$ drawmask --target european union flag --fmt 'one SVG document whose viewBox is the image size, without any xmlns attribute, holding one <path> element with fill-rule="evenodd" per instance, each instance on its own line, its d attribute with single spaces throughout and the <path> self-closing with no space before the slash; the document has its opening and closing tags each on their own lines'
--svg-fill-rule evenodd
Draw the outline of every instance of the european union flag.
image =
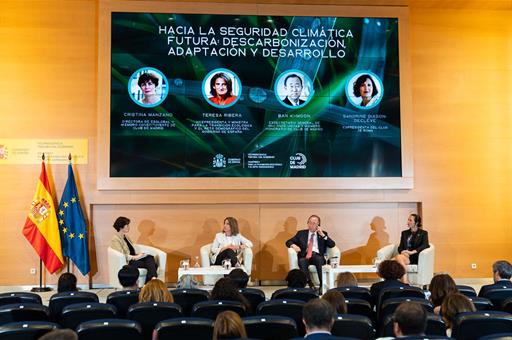
<svg viewBox="0 0 512 340">
<path fill-rule="evenodd" d="M 62 246 L 62 254 L 73 261 L 83 275 L 86 275 L 90 270 L 88 246 L 87 228 L 81 207 L 73 172 L 72 165 L 68 164 L 68 178 L 66 184 L 60 203 L 58 213 L 57 213 Z"/>
</svg>

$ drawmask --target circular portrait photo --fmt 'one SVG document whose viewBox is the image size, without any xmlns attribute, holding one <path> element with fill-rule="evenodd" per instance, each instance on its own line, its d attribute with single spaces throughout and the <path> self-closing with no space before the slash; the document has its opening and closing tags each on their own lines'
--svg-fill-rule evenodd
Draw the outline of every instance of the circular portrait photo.
<svg viewBox="0 0 512 340">
<path fill-rule="evenodd" d="M 239 100 L 242 89 L 241 83 L 237 75 L 229 69 L 219 68 L 208 73 L 206 77 L 204 78 L 202 87 L 203 91 L 203 95 L 210 105 L 219 108 L 226 108 L 232 106 Z"/>
<path fill-rule="evenodd" d="M 168 95 L 168 81 L 161 71 L 150 67 L 146 67 L 139 69 L 133 73 L 128 82 L 128 91 L 133 101 L 137 104 L 143 107 L 155 107 L 162 103 Z"/>
<path fill-rule="evenodd" d="M 351 104 L 360 109 L 371 109 L 379 104 L 383 96 L 384 88 L 381 79 L 373 73 L 369 71 L 362 71 L 354 74 L 347 83 L 345 90 L 347 98 Z"/>
<path fill-rule="evenodd" d="M 274 86 L 274 90 L 277 98 L 284 106 L 294 109 L 302 107 L 308 103 L 314 94 L 311 78 L 302 71 L 293 69 L 283 72 L 277 79 Z"/>
</svg>

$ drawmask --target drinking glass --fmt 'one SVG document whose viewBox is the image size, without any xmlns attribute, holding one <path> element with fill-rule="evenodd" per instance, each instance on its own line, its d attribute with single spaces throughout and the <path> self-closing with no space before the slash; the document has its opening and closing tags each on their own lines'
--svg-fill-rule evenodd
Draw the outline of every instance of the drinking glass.
<svg viewBox="0 0 512 340">
<path fill-rule="evenodd" d="M 199 256 L 195 256 L 195 261 L 194 268 L 200 268 L 199 260 Z"/>
<path fill-rule="evenodd" d="M 189 259 L 185 259 L 180 261 L 180 268 L 182 268 L 184 270 L 188 270 L 190 262 Z"/>
</svg>

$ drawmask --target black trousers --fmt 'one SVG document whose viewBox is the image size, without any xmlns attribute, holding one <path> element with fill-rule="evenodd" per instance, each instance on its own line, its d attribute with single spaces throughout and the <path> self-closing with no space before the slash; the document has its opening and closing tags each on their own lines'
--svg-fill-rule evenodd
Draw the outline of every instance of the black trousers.
<svg viewBox="0 0 512 340">
<path fill-rule="evenodd" d="M 231 262 L 231 266 L 234 267 L 236 266 L 238 259 L 235 251 L 229 248 L 222 251 L 218 254 L 215 262 L 214 265 L 222 265 L 222 261 L 228 258 Z"/>
<path fill-rule="evenodd" d="M 322 289 L 322 267 L 325 263 L 324 257 L 317 253 L 313 253 L 311 258 L 307 259 L 304 257 L 298 257 L 298 265 L 301 271 L 305 273 L 308 279 L 308 283 L 311 287 L 313 285 L 308 267 L 310 265 L 314 265 L 317 271 L 318 278 L 320 283 L 320 289 Z"/>
<path fill-rule="evenodd" d="M 157 276 L 157 266 L 154 258 L 152 255 L 148 255 L 143 258 L 138 260 L 130 260 L 129 264 L 137 268 L 145 268 L 147 271 L 146 279 L 145 283 L 146 283 L 154 277 L 156 278 Z"/>
</svg>

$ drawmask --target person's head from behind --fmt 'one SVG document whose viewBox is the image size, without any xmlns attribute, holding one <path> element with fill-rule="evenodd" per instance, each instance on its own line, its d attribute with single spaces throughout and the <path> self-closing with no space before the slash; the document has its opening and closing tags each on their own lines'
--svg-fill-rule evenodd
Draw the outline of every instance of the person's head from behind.
<svg viewBox="0 0 512 340">
<path fill-rule="evenodd" d="M 385 260 L 380 263 L 378 268 L 378 272 L 379 276 L 386 280 L 397 280 L 404 276 L 405 274 L 405 270 L 403 266 L 399 263 L 393 260 Z"/>
<path fill-rule="evenodd" d="M 299 269 L 293 269 L 288 272 L 288 273 L 285 279 L 289 288 L 303 288 L 306 286 L 307 282 L 307 278 L 306 274 Z"/>
<path fill-rule="evenodd" d="M 447 296 L 443 301 L 441 307 L 441 314 L 447 328 L 452 328 L 453 322 L 456 315 L 463 312 L 472 312 L 477 311 L 472 301 L 466 296 L 460 293 L 455 293 Z"/>
<path fill-rule="evenodd" d="M 60 293 L 62 292 L 77 291 L 77 279 L 75 275 L 71 273 L 65 273 L 61 274 L 58 280 L 58 292 Z"/>
<path fill-rule="evenodd" d="M 129 265 L 125 265 L 119 270 L 118 275 L 119 282 L 123 288 L 128 289 L 137 289 L 138 287 L 137 285 L 137 281 L 139 277 L 139 272 L 137 268 L 133 266 Z"/>
<path fill-rule="evenodd" d="M 303 322 L 306 328 L 306 332 L 308 333 L 316 331 L 330 331 L 334 322 L 334 319 L 336 315 L 334 309 L 331 304 L 327 301 L 322 299 L 317 298 L 311 300 L 304 305 L 303 310 Z"/>
<path fill-rule="evenodd" d="M 237 220 L 233 217 L 227 217 L 224 219 L 223 228 L 223 233 L 227 236 L 235 236 L 239 234 L 239 229 Z"/>
<path fill-rule="evenodd" d="M 434 306 L 440 306 L 442 303 L 445 297 L 451 294 L 459 292 L 455 282 L 451 276 L 447 274 L 436 274 L 432 279 L 429 286 L 429 289 L 431 293 L 430 300 Z"/>
<path fill-rule="evenodd" d="M 115 221 L 113 225 L 113 228 L 118 232 L 122 232 L 127 233 L 129 230 L 130 219 L 126 218 L 127 217 L 119 216 Z"/>
<path fill-rule="evenodd" d="M 148 281 L 141 290 L 139 294 L 139 302 L 174 302 L 173 298 L 169 291 L 165 285 L 161 280 L 157 279 L 153 279 Z"/>
<path fill-rule="evenodd" d="M 249 280 L 249 277 L 246 272 L 239 268 L 236 268 L 232 270 L 231 271 L 226 277 L 231 279 L 236 285 L 239 288 L 246 288 Z"/>
<path fill-rule="evenodd" d="M 215 284 L 211 292 L 211 300 L 230 300 L 239 301 L 240 299 L 241 293 L 239 293 L 237 285 L 229 278 L 220 278 Z"/>
<path fill-rule="evenodd" d="M 226 74 L 222 72 L 218 72 L 212 77 L 210 81 L 210 92 L 213 97 L 227 97 L 232 96 L 232 81 L 230 77 Z"/>
<path fill-rule="evenodd" d="M 158 87 L 159 83 L 159 78 L 152 73 L 150 72 L 146 72 L 148 73 L 143 73 L 139 78 L 137 82 L 142 91 L 145 96 L 147 95 L 156 94 L 156 88 Z"/>
<path fill-rule="evenodd" d="M 291 102 L 298 102 L 300 97 L 302 93 L 303 85 L 302 79 L 298 74 L 292 73 L 285 77 L 284 83 L 284 87 L 287 93 L 287 96 Z"/>
<path fill-rule="evenodd" d="M 427 324 L 427 313 L 424 307 L 420 303 L 408 301 L 401 304 L 397 307 L 393 316 L 393 327 L 395 336 L 398 337 L 418 335 L 423 335 L 425 332 Z"/>
<path fill-rule="evenodd" d="M 378 90 L 374 81 L 372 77 L 368 74 L 364 74 L 359 76 L 354 83 L 353 88 L 353 93 L 355 97 L 361 97 L 368 100 L 372 98 L 378 94 Z"/>
<path fill-rule="evenodd" d="M 332 289 L 323 294 L 321 298 L 327 301 L 332 305 L 335 310 L 337 314 L 346 314 L 347 312 L 347 305 L 343 294 L 335 289 Z"/>
<path fill-rule="evenodd" d="M 225 311 L 218 314 L 214 323 L 213 340 L 219 339 L 240 338 L 246 338 L 247 334 L 243 323 L 239 315 L 232 311 Z"/>
<path fill-rule="evenodd" d="M 192 289 L 196 288 L 199 284 L 194 275 L 186 274 L 181 276 L 178 282 L 177 287 L 179 289 Z"/>
<path fill-rule="evenodd" d="M 357 279 L 353 273 L 349 272 L 342 272 L 337 275 L 336 282 L 337 287 L 357 287 L 358 283 Z"/>
<path fill-rule="evenodd" d="M 492 269 L 493 271 L 494 281 L 505 280 L 510 280 L 510 279 L 512 275 L 512 266 L 508 261 L 504 260 L 501 260 L 494 262 Z"/>
<path fill-rule="evenodd" d="M 38 340 L 78 340 L 78 336 L 77 333 L 70 329 L 55 329 L 38 338 L 40 339 Z"/>
</svg>

